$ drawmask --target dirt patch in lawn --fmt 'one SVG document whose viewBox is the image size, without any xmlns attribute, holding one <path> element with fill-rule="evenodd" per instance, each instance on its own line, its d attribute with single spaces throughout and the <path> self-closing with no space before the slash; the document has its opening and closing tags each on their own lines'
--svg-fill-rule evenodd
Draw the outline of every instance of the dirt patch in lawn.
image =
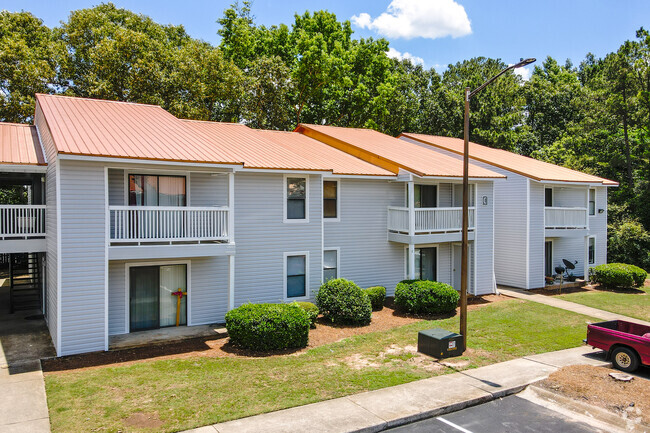
<svg viewBox="0 0 650 433">
<path fill-rule="evenodd" d="M 552 374 L 545 380 L 538 384 L 542 387 L 582 402 L 586 402 L 615 412 L 624 417 L 632 420 L 639 419 L 645 424 L 650 425 L 650 380 L 636 377 L 631 382 L 622 382 L 610 377 L 609 373 L 618 371 L 610 368 L 582 365 L 576 365 L 563 368 Z"/>
<path fill-rule="evenodd" d="M 127 349 L 70 356 L 42 361 L 43 371 L 49 374 L 64 371 L 98 368 L 109 365 L 123 365 L 146 360 L 179 359 L 201 356 L 212 357 L 257 357 L 282 356 L 301 353 L 311 348 L 338 341 L 352 336 L 391 329 L 424 320 L 444 319 L 455 315 L 417 316 L 404 314 L 396 310 L 392 298 L 387 298 L 385 306 L 382 310 L 373 312 L 371 324 L 364 327 L 335 325 L 321 317 L 317 320 L 317 327 L 310 330 L 308 347 L 303 349 L 263 353 L 242 349 L 230 344 L 226 336 L 187 339 L 182 341 Z M 501 295 L 489 295 L 480 297 L 469 297 L 468 302 L 468 311 L 511 298 Z"/>
<path fill-rule="evenodd" d="M 139 428 L 147 428 L 158 429 L 163 426 L 164 423 L 160 420 L 157 414 L 148 414 L 139 412 L 131 415 L 124 420 L 124 424 L 127 426 Z"/>
</svg>

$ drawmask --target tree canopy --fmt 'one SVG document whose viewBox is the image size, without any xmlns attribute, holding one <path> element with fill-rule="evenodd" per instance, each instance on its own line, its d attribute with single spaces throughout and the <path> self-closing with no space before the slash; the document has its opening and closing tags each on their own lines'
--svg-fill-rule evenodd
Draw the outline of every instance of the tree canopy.
<svg viewBox="0 0 650 433">
<path fill-rule="evenodd" d="M 508 65 L 500 59 L 478 57 L 451 64 L 443 72 L 387 56 L 389 42 L 384 39 L 354 38 L 351 24 L 324 10 L 294 15 L 293 23 L 268 27 L 256 24 L 249 1 L 233 4 L 216 20 L 221 41 L 218 47 L 191 37 L 182 26 L 162 25 L 149 18 L 108 3 L 72 12 L 66 21 L 51 29 L 29 12 L 0 12 L 0 122 L 32 122 L 35 93 L 50 93 L 158 104 L 180 118 L 240 122 L 256 128 L 292 130 L 299 122 L 371 128 L 393 135 L 404 131 L 463 137 L 463 89 L 476 87 Z M 485 145 L 508 150 L 619 181 L 622 186 L 610 190 L 610 252 L 618 260 L 631 262 L 650 270 L 650 98 L 650 33 L 641 27 L 630 41 L 623 41 L 618 50 L 600 58 L 588 53 L 578 66 L 549 57 L 537 64 L 528 82 L 510 71 L 471 100 L 470 139 Z"/>
</svg>

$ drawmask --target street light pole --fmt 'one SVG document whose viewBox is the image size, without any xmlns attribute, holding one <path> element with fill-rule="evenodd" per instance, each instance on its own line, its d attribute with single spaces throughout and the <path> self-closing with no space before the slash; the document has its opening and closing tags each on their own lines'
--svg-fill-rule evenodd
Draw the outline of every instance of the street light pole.
<svg viewBox="0 0 650 433">
<path fill-rule="evenodd" d="M 471 98 L 509 70 L 525 66 L 536 61 L 534 58 L 528 58 L 506 68 L 471 92 L 469 87 L 465 87 L 464 98 L 464 140 L 463 163 L 463 187 L 462 210 L 462 245 L 461 268 L 461 297 L 460 320 L 460 334 L 462 335 L 465 349 L 467 348 L 467 299 L 468 277 L 468 234 L 469 204 L 469 178 L 468 174 L 469 162 L 469 103 Z"/>
</svg>

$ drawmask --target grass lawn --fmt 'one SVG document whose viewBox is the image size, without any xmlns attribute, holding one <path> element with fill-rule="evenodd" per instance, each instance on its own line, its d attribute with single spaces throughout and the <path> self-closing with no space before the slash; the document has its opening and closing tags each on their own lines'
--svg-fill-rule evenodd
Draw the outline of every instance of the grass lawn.
<svg viewBox="0 0 650 433">
<path fill-rule="evenodd" d="M 620 293 L 604 291 L 592 291 L 577 293 L 573 293 L 559 296 L 561 299 L 612 312 L 647 321 L 650 321 L 650 286 L 648 286 L 646 280 L 646 287 L 639 288 L 646 294 L 636 293 Z"/>
<path fill-rule="evenodd" d="M 458 316 L 443 320 L 418 322 L 389 330 L 360 335 L 297 354 L 259 358 L 216 358 L 200 357 L 140 362 L 119 366 L 46 374 L 45 379 L 50 417 L 53 432 L 84 431 L 176 431 L 400 384 L 455 371 L 403 347 L 416 345 L 417 331 L 433 327 L 457 330 Z M 586 323 L 590 318 L 540 304 L 518 300 L 506 300 L 468 312 L 469 350 L 464 357 L 452 359 L 458 369 L 467 369 L 526 355 L 579 346 L 586 333 Z M 146 419 L 151 424 L 138 424 L 137 419 Z"/>
</svg>

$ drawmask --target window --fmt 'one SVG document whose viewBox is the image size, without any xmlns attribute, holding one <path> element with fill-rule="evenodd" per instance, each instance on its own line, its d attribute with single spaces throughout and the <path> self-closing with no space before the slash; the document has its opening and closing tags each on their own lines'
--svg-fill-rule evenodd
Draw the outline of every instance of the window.
<svg viewBox="0 0 650 433">
<path fill-rule="evenodd" d="M 553 205 L 553 189 L 551 188 L 546 188 L 545 191 L 545 207 L 552 207 Z"/>
<path fill-rule="evenodd" d="M 177 316 L 179 325 L 187 325 L 187 295 L 188 291 L 187 280 L 187 264 L 175 264 L 173 265 L 136 266 L 129 267 L 129 331 L 132 332 L 140 330 L 153 329 L 176 325 Z M 179 304 L 179 295 L 173 295 L 178 292 L 182 293 Z"/>
<path fill-rule="evenodd" d="M 589 189 L 589 198 L 588 205 L 589 215 L 591 216 L 595 215 L 596 209 L 596 190 L 594 189 Z"/>
<path fill-rule="evenodd" d="M 183 176 L 166 176 L 129 174 L 129 206 L 186 206 L 186 178 Z"/>
<path fill-rule="evenodd" d="M 588 240 L 588 262 L 591 266 L 591 264 L 595 264 L 595 237 L 589 237 Z"/>
<path fill-rule="evenodd" d="M 328 280 L 338 278 L 338 250 L 334 249 L 330 250 L 325 250 L 323 253 L 323 282 L 327 282 Z"/>
<path fill-rule="evenodd" d="M 306 178 L 286 177 L 286 219 L 291 220 L 306 220 L 306 208 L 307 186 L 307 182 Z"/>
<path fill-rule="evenodd" d="M 323 181 L 323 218 L 329 218 L 334 219 L 338 218 L 338 181 Z"/>
<path fill-rule="evenodd" d="M 306 255 L 288 255 L 286 258 L 286 294 L 287 298 L 306 297 Z"/>
<path fill-rule="evenodd" d="M 437 248 L 433 247 L 428 248 L 415 248 L 414 260 L 415 264 L 415 274 L 414 279 L 436 281 L 437 277 Z M 406 276 L 408 273 L 410 264 L 409 259 L 408 249 L 407 247 L 406 262 L 407 269 Z"/>
<path fill-rule="evenodd" d="M 414 189 L 415 197 L 415 208 L 430 208 L 437 207 L 437 185 L 422 185 L 416 184 Z"/>
</svg>

